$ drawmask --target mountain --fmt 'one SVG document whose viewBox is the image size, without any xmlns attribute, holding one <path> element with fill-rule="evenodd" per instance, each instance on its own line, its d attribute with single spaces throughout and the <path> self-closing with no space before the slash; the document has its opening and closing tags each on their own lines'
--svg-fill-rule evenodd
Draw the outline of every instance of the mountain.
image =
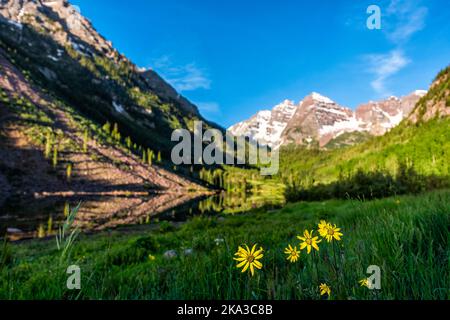
<svg viewBox="0 0 450 320">
<path fill-rule="evenodd" d="M 238 123 L 228 129 L 230 133 L 236 136 L 248 136 L 255 140 L 259 141 L 261 143 L 267 144 L 271 146 L 277 146 L 288 123 L 293 116 L 297 109 L 297 107 L 293 101 L 287 100 L 274 107 L 272 110 L 264 110 L 259 112 L 249 120 Z"/>
<path fill-rule="evenodd" d="M 427 93 L 422 96 L 410 114 L 399 124 L 381 136 L 370 136 L 367 140 L 337 151 L 334 147 L 329 150 L 308 148 L 303 145 L 290 145 L 281 149 L 280 160 L 280 175 L 298 188 L 321 184 L 326 185 L 355 174 L 359 170 L 368 173 L 381 172 L 396 176 L 402 166 L 414 169 L 417 173 L 430 178 L 429 183 L 430 188 L 450 186 L 450 66 L 438 74 Z M 421 188 L 424 181 L 414 181 L 414 176 L 404 178 Z M 373 180 L 360 176 L 361 179 L 372 186 L 376 186 L 379 181 Z M 333 141 L 338 143 L 340 138 L 352 133 L 344 133 Z M 425 92 L 416 92 L 415 95 L 421 95 Z"/>
<path fill-rule="evenodd" d="M 114 48 L 112 43 L 99 34 L 88 19 L 84 17 L 66 0 L 45 1 L 41 0 L 5 0 L 0 3 L 0 39 L 2 43 L 3 53 L 9 60 L 14 59 L 15 63 L 22 71 L 26 71 L 36 83 L 54 93 L 98 123 L 117 122 L 119 126 L 127 135 L 134 136 L 140 144 L 149 144 L 168 153 L 171 149 L 170 136 L 174 128 L 189 128 L 193 120 L 202 120 L 209 126 L 215 126 L 200 115 L 197 107 L 178 93 L 153 70 L 142 70 Z"/>
<path fill-rule="evenodd" d="M 434 80 L 428 92 L 417 104 L 413 111 L 408 117 L 408 121 L 415 124 L 435 118 L 444 118 L 450 116 L 450 65 L 439 73 Z"/>
<path fill-rule="evenodd" d="M 0 212 L 2 216 L 0 229 L 12 221 L 26 229 L 31 210 L 41 214 L 41 209 L 58 207 L 63 200 L 72 203 L 83 200 L 84 204 L 79 213 L 79 222 L 100 229 L 122 221 L 141 221 L 149 214 L 163 211 L 197 196 L 194 191 L 205 192 L 204 188 L 198 185 L 187 168 L 173 168 L 168 159 L 172 148 L 171 135 L 174 129 L 181 128 L 193 130 L 192 121 L 201 120 L 209 127 L 218 127 L 201 116 L 196 106 L 177 92 L 154 71 L 141 69 L 114 48 L 113 44 L 98 33 L 90 21 L 81 15 L 75 7 L 65 0 L 46 1 L 40 0 L 1 0 L 0 6 Z M 33 202 L 33 208 L 26 209 L 26 214 L 16 207 Z M 103 218 L 92 219 L 101 213 Z"/>
<path fill-rule="evenodd" d="M 410 114 L 418 100 L 425 95 L 426 91 L 418 90 L 402 98 L 393 97 L 377 102 L 370 101 L 357 107 L 356 111 L 340 105 L 329 98 L 314 92 L 307 96 L 297 104 L 288 100 L 270 110 L 262 111 L 248 120 L 239 123 L 229 128 L 230 133 L 239 136 L 245 135 L 275 148 L 285 145 L 291 144 L 326 147 L 330 145 L 346 145 L 366 139 L 366 137 L 382 135 L 397 125 Z M 339 142 L 333 141 L 339 138 Z"/>
</svg>

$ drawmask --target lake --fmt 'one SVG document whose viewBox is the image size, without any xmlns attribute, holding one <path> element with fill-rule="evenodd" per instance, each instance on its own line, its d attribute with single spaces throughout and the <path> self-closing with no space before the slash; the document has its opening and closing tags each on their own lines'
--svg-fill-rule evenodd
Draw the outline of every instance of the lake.
<svg viewBox="0 0 450 320">
<path fill-rule="evenodd" d="M 6 234 L 11 241 L 32 238 L 44 238 L 54 236 L 71 209 L 81 202 L 81 206 L 76 219 L 76 224 L 85 232 L 95 232 L 116 228 L 121 226 L 149 224 L 157 220 L 184 221 L 196 215 L 235 214 L 243 213 L 253 209 L 264 207 L 271 208 L 281 207 L 284 203 L 284 197 L 279 194 L 241 193 L 228 193 L 223 191 L 211 194 L 185 193 L 170 193 L 166 192 L 142 194 L 127 193 L 119 194 L 83 194 L 60 196 L 44 196 L 26 201 L 22 200 L 8 199 L 0 210 L 0 235 Z"/>
</svg>

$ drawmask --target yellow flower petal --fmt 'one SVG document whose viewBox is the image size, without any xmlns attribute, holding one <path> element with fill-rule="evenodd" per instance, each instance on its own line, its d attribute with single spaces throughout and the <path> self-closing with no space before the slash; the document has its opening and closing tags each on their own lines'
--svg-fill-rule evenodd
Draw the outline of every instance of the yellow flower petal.
<svg viewBox="0 0 450 320">
<path fill-rule="evenodd" d="M 253 255 L 256 256 L 260 255 L 264 250 L 261 248 L 260 249 L 256 251 Z"/>
<path fill-rule="evenodd" d="M 245 260 L 241 262 L 235 267 L 240 268 L 246 264 L 247 263 L 249 262 Z"/>
<path fill-rule="evenodd" d="M 233 260 L 238 261 L 243 261 L 247 259 L 245 257 L 241 257 L 239 258 L 233 258 Z"/>
</svg>

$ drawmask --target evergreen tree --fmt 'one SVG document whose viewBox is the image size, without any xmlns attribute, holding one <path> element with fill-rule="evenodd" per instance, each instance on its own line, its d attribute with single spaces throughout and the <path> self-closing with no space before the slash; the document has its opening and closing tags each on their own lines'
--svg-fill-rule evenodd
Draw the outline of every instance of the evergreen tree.
<svg viewBox="0 0 450 320">
<path fill-rule="evenodd" d="M 87 153 L 88 145 L 88 141 L 89 137 L 88 135 L 88 131 L 87 128 L 84 132 L 83 139 L 83 152 L 86 153 Z"/>
<path fill-rule="evenodd" d="M 111 124 L 108 122 L 107 121 L 103 127 L 102 126 L 103 131 L 105 131 L 108 135 L 111 134 Z"/>
<path fill-rule="evenodd" d="M 116 140 L 120 140 L 120 135 L 118 125 L 117 123 L 114 123 L 113 129 L 111 133 L 112 137 Z"/>
<path fill-rule="evenodd" d="M 157 162 L 160 163 L 162 162 L 161 153 L 162 152 L 158 151 L 157 158 Z"/>
<path fill-rule="evenodd" d="M 50 156 L 52 149 L 52 133 L 50 132 L 48 132 L 46 136 L 45 154 L 45 158 L 48 159 L 50 158 Z"/>
<path fill-rule="evenodd" d="M 127 148 L 130 150 L 131 150 L 132 144 L 131 138 L 128 136 L 125 140 Z"/>
<path fill-rule="evenodd" d="M 72 173 L 73 164 L 71 163 L 70 162 L 67 166 L 66 171 L 66 176 L 68 181 L 70 182 Z"/>
<path fill-rule="evenodd" d="M 53 156 L 52 163 L 53 167 L 56 167 L 58 163 L 58 149 L 56 145 L 55 145 L 53 149 Z"/>
<path fill-rule="evenodd" d="M 147 149 L 147 155 L 148 165 L 151 166 L 152 166 L 153 161 L 154 157 L 154 154 L 152 150 L 151 149 Z"/>
</svg>

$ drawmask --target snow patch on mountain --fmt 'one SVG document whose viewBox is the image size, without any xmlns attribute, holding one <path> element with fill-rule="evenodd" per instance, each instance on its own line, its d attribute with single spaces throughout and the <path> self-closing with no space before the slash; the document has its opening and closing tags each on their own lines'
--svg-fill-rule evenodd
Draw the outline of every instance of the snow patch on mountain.
<svg viewBox="0 0 450 320">
<path fill-rule="evenodd" d="M 426 95 L 427 93 L 427 91 L 425 90 L 417 90 L 413 92 L 415 93 L 414 94 L 420 97 L 422 97 Z"/>
<path fill-rule="evenodd" d="M 326 103 L 327 104 L 331 104 L 335 103 L 334 101 L 329 98 L 322 95 L 316 92 L 312 92 L 311 95 L 312 99 L 318 102 Z"/>
<path fill-rule="evenodd" d="M 112 103 L 115 110 L 117 112 L 122 114 L 125 113 L 125 110 L 123 106 L 115 101 L 112 102 Z"/>
<path fill-rule="evenodd" d="M 428 92 L 424 90 L 417 90 L 408 95 L 400 98 L 393 96 L 378 102 L 372 101 L 361 105 L 354 111 L 348 108 L 341 106 L 329 98 L 313 91 L 298 104 L 290 100 L 286 100 L 276 106 L 271 110 L 264 110 L 259 112 L 254 116 L 229 128 L 229 132 L 236 136 L 246 136 L 261 143 L 266 144 L 273 148 L 277 148 L 284 144 L 293 143 L 301 144 L 306 143 L 310 144 L 314 140 L 318 141 L 320 146 L 324 146 L 331 140 L 346 132 L 367 132 L 373 135 L 382 135 L 400 123 L 404 118 L 408 116 L 419 99 Z"/>
<path fill-rule="evenodd" d="M 335 134 L 334 138 L 341 134 L 346 132 L 363 131 L 361 127 L 362 123 L 354 116 L 353 116 L 343 121 L 338 121 L 336 122 L 332 125 L 325 125 L 320 128 L 319 133 L 321 135 L 331 134 Z"/>
<path fill-rule="evenodd" d="M 264 144 L 273 147 L 279 143 L 282 133 L 286 127 L 288 122 L 292 117 L 296 110 L 296 107 L 293 101 L 286 100 L 277 105 L 271 110 L 266 110 L 260 111 L 254 116 L 246 121 L 241 122 L 229 128 L 228 132 L 236 136 L 245 136 L 261 144 Z"/>
</svg>

